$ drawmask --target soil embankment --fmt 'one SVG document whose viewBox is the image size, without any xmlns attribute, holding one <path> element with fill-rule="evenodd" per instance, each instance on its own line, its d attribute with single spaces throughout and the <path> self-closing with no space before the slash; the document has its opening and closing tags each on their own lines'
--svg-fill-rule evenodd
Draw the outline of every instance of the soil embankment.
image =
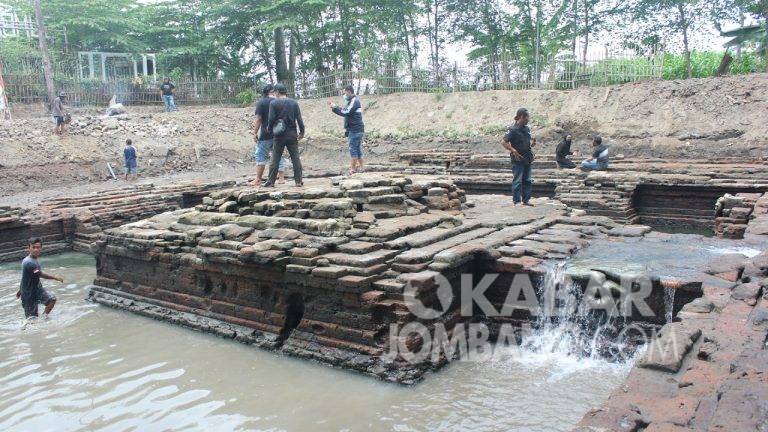
<svg viewBox="0 0 768 432">
<path fill-rule="evenodd" d="M 500 137 L 520 105 L 532 110 L 532 129 L 542 144 L 537 151 L 539 158 L 549 158 L 562 132 L 571 132 L 576 140 L 575 149 L 583 154 L 588 153 L 588 139 L 593 134 L 601 134 L 617 154 L 663 158 L 713 158 L 726 156 L 756 159 L 768 156 L 768 74 L 735 77 L 638 83 L 606 88 L 586 88 L 573 91 L 541 91 L 535 90 L 432 94 L 400 94 L 363 97 L 367 135 L 365 146 L 366 159 L 372 162 L 385 161 L 402 150 L 432 148 L 466 148 L 478 153 L 498 153 Z M 30 116 L 28 107 L 19 109 L 17 119 L 1 123 L 0 134 L 0 195 L 46 189 L 50 187 L 103 181 L 107 176 L 106 162 L 120 169 L 124 139 L 131 138 L 137 143 L 141 168 L 145 175 L 226 169 L 245 170 L 253 161 L 252 108 L 182 107 L 175 113 L 162 113 L 160 107 L 129 107 L 129 114 L 105 119 L 92 112 L 77 112 L 69 134 L 61 138 L 50 135 L 51 124 L 49 118 Z M 328 99 L 300 101 L 309 132 L 301 148 L 309 168 L 342 169 L 346 166 L 346 146 L 342 134 L 342 120 L 328 111 Z"/>
</svg>

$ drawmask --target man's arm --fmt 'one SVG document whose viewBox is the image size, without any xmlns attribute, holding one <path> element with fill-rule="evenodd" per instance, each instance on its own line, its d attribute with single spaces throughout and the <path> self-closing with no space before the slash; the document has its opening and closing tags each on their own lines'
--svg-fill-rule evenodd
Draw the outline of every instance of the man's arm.
<svg viewBox="0 0 768 432">
<path fill-rule="evenodd" d="M 254 141 L 258 141 L 259 137 L 259 131 L 261 127 L 262 122 L 262 118 L 261 115 L 256 115 L 256 117 L 253 123 Z"/>
<path fill-rule="evenodd" d="M 515 149 L 510 140 L 512 137 L 511 132 L 507 132 L 509 133 L 505 134 L 502 140 L 502 145 L 505 149 L 509 151 L 510 155 L 516 160 L 522 159 L 522 157 L 519 152 Z"/>
<path fill-rule="evenodd" d="M 501 143 L 504 148 L 508 151 L 511 152 L 515 151 L 511 144 L 508 140 L 506 136 L 502 139 Z"/>
<path fill-rule="evenodd" d="M 359 101 L 356 97 L 345 107 L 340 107 L 332 104 L 332 111 L 338 115 L 344 117 L 348 116 L 352 113 L 356 112 L 361 106 Z"/>
<path fill-rule="evenodd" d="M 40 277 L 44 279 L 53 280 L 55 280 L 62 283 L 64 282 L 64 279 L 62 277 L 53 275 L 49 275 L 41 271 L 40 272 Z"/>
<path fill-rule="evenodd" d="M 296 102 L 295 115 L 296 119 L 299 129 L 299 134 L 298 138 L 299 140 L 303 139 L 305 132 L 305 126 L 302 117 L 299 105 Z"/>
</svg>

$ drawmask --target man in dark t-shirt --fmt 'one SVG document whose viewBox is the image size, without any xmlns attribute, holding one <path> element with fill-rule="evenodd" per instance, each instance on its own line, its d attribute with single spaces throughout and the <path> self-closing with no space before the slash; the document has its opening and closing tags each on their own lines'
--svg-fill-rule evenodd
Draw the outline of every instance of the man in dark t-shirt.
<svg viewBox="0 0 768 432">
<path fill-rule="evenodd" d="M 175 86 L 170 81 L 170 77 L 165 77 L 162 84 L 160 86 L 160 91 L 164 104 L 166 112 L 176 111 L 177 110 L 174 99 Z"/>
<path fill-rule="evenodd" d="M 534 157 L 532 149 L 536 143 L 535 139 L 531 137 L 530 130 L 527 125 L 529 121 L 529 111 L 525 108 L 521 108 L 517 110 L 515 118 L 515 124 L 511 126 L 502 141 L 502 146 L 510 152 L 513 173 L 514 175 L 512 188 L 514 205 L 520 204 L 530 206 L 530 202 L 532 188 L 531 167 Z"/>
<path fill-rule="evenodd" d="M 277 97 L 269 103 L 268 128 L 272 131 L 274 136 L 272 158 L 270 165 L 268 178 L 264 186 L 273 188 L 278 174 L 277 169 L 284 150 L 287 149 L 290 156 L 293 167 L 294 178 L 296 186 L 303 187 L 302 166 L 299 153 L 298 141 L 304 138 L 305 128 L 298 102 L 287 96 L 287 87 L 280 83 L 275 86 Z"/>
<path fill-rule="evenodd" d="M 257 167 L 256 171 L 257 177 L 251 184 L 258 186 L 262 184 L 262 180 L 266 165 L 272 151 L 274 137 L 267 124 L 269 113 L 269 107 L 272 100 L 276 97 L 276 93 L 272 84 L 267 84 L 262 90 L 262 96 L 257 102 L 255 112 L 255 119 L 253 123 L 254 130 L 254 134 L 256 142 L 255 159 Z M 285 168 L 285 161 L 281 158 L 278 167 L 278 181 L 282 182 L 284 178 Z"/>
<path fill-rule="evenodd" d="M 33 237 L 28 241 L 29 249 L 29 254 L 22 262 L 22 278 L 20 284 L 20 288 L 16 295 L 16 297 L 21 299 L 26 318 L 38 316 L 38 304 L 45 304 L 44 317 L 47 317 L 53 308 L 56 302 L 56 297 L 43 287 L 40 279 L 56 280 L 62 283 L 64 282 L 63 278 L 42 272 L 40 264 L 38 260 L 41 254 L 42 248 L 42 240 L 38 237 Z"/>
</svg>

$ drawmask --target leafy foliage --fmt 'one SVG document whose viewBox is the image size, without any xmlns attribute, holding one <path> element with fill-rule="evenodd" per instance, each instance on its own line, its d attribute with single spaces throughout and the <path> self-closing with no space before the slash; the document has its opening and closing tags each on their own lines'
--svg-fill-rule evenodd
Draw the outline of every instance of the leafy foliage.
<svg viewBox="0 0 768 432">
<path fill-rule="evenodd" d="M 178 80 L 183 76 L 207 78 L 247 79 L 253 82 L 289 81 L 295 84 L 311 80 L 320 81 L 337 69 L 407 69 L 412 83 L 448 79 L 446 44 L 450 42 L 468 45 L 468 60 L 491 70 L 493 80 L 515 76 L 533 80 L 539 77 L 553 55 L 569 48 L 575 52 L 578 41 L 585 53 L 591 38 L 604 31 L 623 38 L 627 45 L 640 51 L 677 42 L 711 21 L 735 21 L 741 13 L 762 21 L 757 26 L 745 27 L 730 35 L 740 46 L 755 47 L 765 56 L 765 31 L 768 21 L 768 0 L 335 0 L 161 0 L 41 0 L 46 23 L 51 34 L 66 34 L 69 44 L 77 50 L 159 53 L 158 62 L 163 72 Z M 692 76 L 707 74 L 716 55 L 697 53 L 686 43 L 683 51 Z M 0 53 L 7 60 L 25 50 L 34 56 L 35 47 L 5 38 L 0 44 Z M 744 55 L 731 68 L 739 71 L 761 66 L 755 56 Z M 31 12 L 28 0 L 5 0 L 24 14 Z M 395 82 L 402 78 L 379 75 L 384 80 Z M 677 66 L 666 75 L 678 77 Z M 667 59 L 673 64 L 680 57 L 672 56 Z M 433 73 L 424 72 L 426 62 Z"/>
</svg>

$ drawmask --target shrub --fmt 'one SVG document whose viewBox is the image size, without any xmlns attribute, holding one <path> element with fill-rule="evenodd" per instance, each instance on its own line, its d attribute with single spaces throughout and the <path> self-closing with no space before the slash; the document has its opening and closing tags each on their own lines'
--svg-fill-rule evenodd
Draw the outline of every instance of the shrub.
<svg viewBox="0 0 768 432">
<path fill-rule="evenodd" d="M 691 54 L 691 61 L 692 77 L 697 78 L 702 78 L 714 76 L 723 58 L 724 52 L 702 51 L 693 51 Z M 737 59 L 733 53 L 730 54 L 735 57 L 730 65 L 729 74 L 733 75 L 760 72 L 765 69 L 765 59 L 758 57 L 755 53 L 749 52 L 742 52 L 741 57 Z M 663 79 L 671 80 L 687 78 L 687 74 L 684 54 L 665 54 L 664 61 Z"/>
<path fill-rule="evenodd" d="M 256 94 L 254 90 L 249 89 L 243 91 L 239 93 L 235 96 L 235 103 L 243 105 L 251 105 L 256 98 Z"/>
</svg>

